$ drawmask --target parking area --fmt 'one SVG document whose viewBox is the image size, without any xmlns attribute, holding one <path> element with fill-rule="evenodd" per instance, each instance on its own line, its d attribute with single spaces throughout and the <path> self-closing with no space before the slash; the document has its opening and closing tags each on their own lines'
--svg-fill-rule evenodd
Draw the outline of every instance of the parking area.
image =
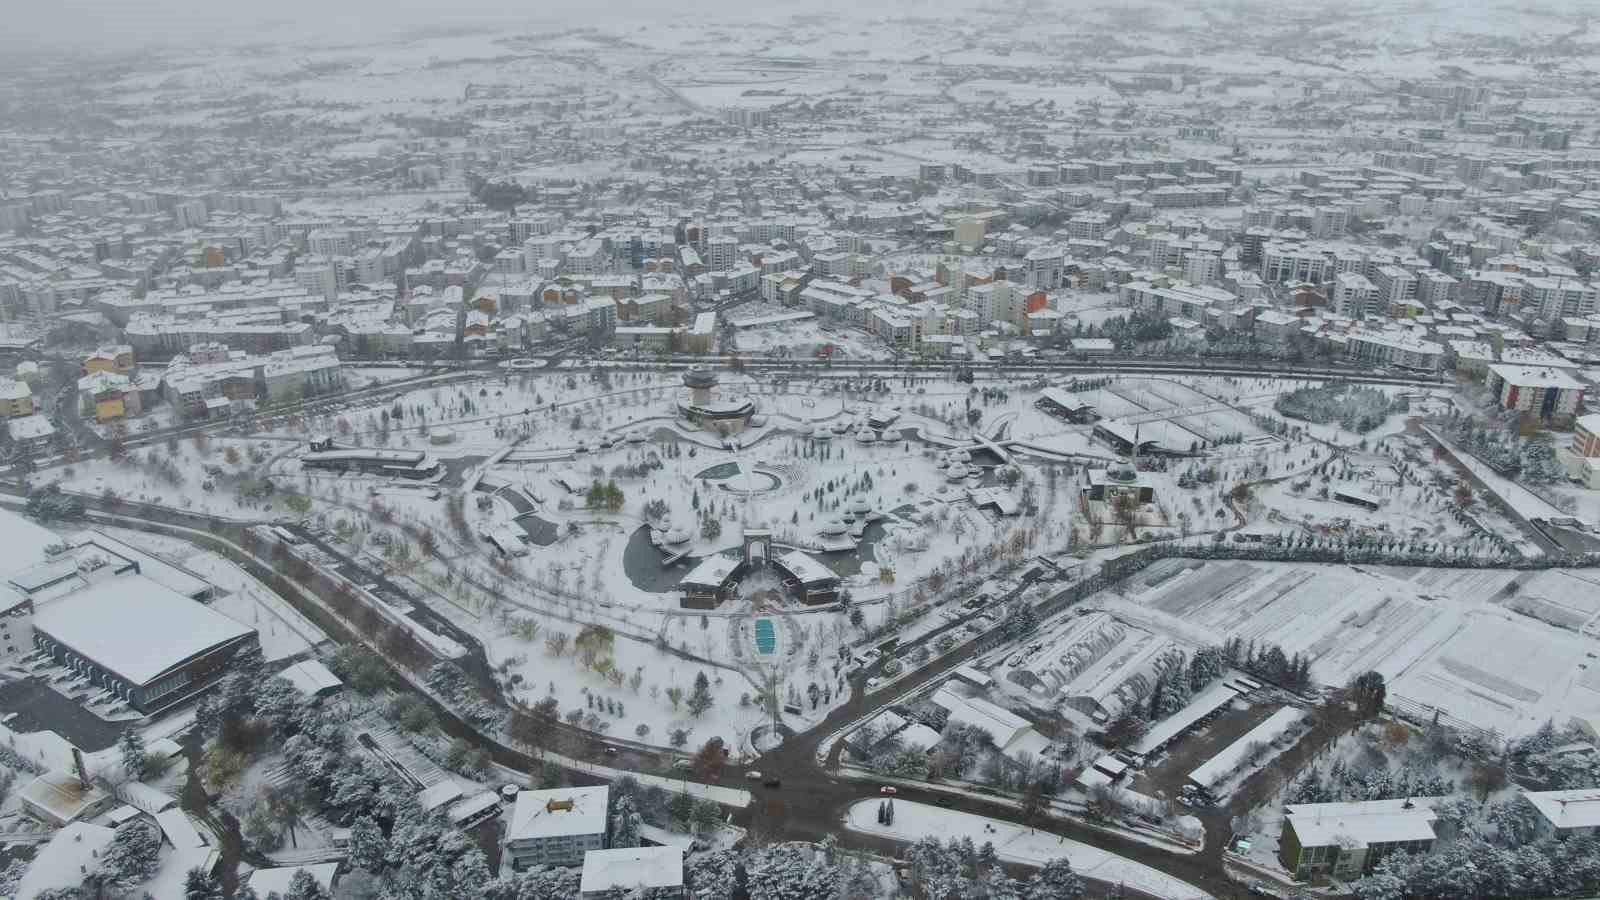
<svg viewBox="0 0 1600 900">
<path fill-rule="evenodd" d="M 36 678 L 6 680 L 0 684 L 0 712 L 12 717 L 7 724 L 12 731 L 26 733 L 46 730 L 55 732 L 86 752 L 95 752 L 113 745 L 126 724 L 104 720 L 85 709 L 81 703 L 62 694 L 46 681 Z"/>
<path fill-rule="evenodd" d="M 1179 797 L 1190 773 L 1266 719 L 1282 705 L 1274 702 L 1258 702 L 1238 709 L 1248 701 L 1238 700 L 1208 725 L 1180 739 L 1154 764 L 1139 772 L 1131 786 L 1133 790 L 1149 795 L 1175 799 Z"/>
</svg>

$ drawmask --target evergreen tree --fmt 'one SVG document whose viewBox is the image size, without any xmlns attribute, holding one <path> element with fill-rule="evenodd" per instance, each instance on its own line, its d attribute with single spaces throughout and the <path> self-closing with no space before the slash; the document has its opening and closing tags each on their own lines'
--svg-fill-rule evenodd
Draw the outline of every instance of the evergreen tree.
<svg viewBox="0 0 1600 900">
<path fill-rule="evenodd" d="M 145 771 L 147 757 L 145 745 L 142 734 L 134 728 L 128 728 L 123 731 L 118 740 L 119 755 L 124 773 L 131 779 L 140 779 Z"/>
<path fill-rule="evenodd" d="M 197 867 L 189 870 L 186 875 L 184 892 L 184 900 L 223 900 L 223 893 L 222 888 L 212 876 L 202 869 Z"/>
<path fill-rule="evenodd" d="M 687 706 L 690 713 L 697 718 L 714 705 L 714 699 L 711 695 L 709 681 L 704 671 L 699 671 L 696 676 L 692 690 L 687 700 Z"/>
<path fill-rule="evenodd" d="M 611 848 L 635 848 L 640 846 L 640 827 L 643 820 L 636 810 L 632 796 L 621 796 L 615 804 L 611 820 Z"/>
<path fill-rule="evenodd" d="M 377 822 L 371 816 L 360 816 L 352 823 L 349 841 L 350 859 L 351 864 L 374 874 L 382 871 L 385 866 L 388 852 L 388 844 Z"/>
</svg>

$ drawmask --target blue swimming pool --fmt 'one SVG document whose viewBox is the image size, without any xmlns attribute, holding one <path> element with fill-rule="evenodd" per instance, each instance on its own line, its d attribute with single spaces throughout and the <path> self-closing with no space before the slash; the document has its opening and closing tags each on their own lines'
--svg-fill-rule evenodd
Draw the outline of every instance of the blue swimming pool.
<svg viewBox="0 0 1600 900">
<path fill-rule="evenodd" d="M 757 651 L 763 655 L 770 655 L 774 652 L 776 644 L 776 633 L 774 623 L 769 619 L 758 619 L 755 623 L 755 640 Z"/>
</svg>

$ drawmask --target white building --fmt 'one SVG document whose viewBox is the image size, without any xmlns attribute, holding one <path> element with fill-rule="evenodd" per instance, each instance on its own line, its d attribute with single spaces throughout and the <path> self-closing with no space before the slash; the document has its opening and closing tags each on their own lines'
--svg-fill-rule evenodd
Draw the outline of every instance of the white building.
<svg viewBox="0 0 1600 900">
<path fill-rule="evenodd" d="M 1600 788 L 1581 788 L 1583 789 L 1548 791 L 1526 791 L 1521 796 L 1539 813 L 1540 831 L 1542 835 L 1563 839 L 1592 836 L 1600 833 Z"/>
<path fill-rule="evenodd" d="M 581 864 L 587 851 L 602 849 L 607 831 L 609 787 L 597 786 L 519 792 L 502 839 L 502 872 L 518 872 L 537 866 L 573 866 Z"/>
<path fill-rule="evenodd" d="M 681 894 L 684 888 L 683 848 L 674 846 L 593 850 L 585 854 L 579 888 L 581 897 L 633 896 L 634 891 L 649 891 L 650 897 L 667 897 Z"/>
</svg>

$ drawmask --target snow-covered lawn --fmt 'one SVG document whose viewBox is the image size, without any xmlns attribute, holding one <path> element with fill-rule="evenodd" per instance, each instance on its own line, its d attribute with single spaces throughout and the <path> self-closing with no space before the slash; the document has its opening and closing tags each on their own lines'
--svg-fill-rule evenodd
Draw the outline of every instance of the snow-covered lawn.
<svg viewBox="0 0 1600 900">
<path fill-rule="evenodd" d="M 931 835 L 943 840 L 969 838 L 976 844 L 992 843 L 1000 859 L 1036 867 L 1058 857 L 1068 858 L 1074 870 L 1085 877 L 1126 886 L 1166 900 L 1206 900 L 1211 894 L 1141 863 L 1081 843 L 1005 821 L 908 801 L 895 801 L 893 823 L 887 826 L 877 823 L 878 798 L 857 801 L 848 810 L 845 826 L 851 830 L 909 842 Z"/>
</svg>

